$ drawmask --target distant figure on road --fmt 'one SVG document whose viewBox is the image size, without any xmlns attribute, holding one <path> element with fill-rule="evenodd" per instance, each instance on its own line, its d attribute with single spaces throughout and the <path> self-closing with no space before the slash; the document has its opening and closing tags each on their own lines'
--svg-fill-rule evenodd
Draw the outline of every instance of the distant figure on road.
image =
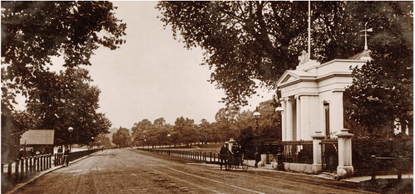
<svg viewBox="0 0 415 194">
<path fill-rule="evenodd" d="M 70 150 L 67 148 L 66 147 L 64 154 L 64 158 L 66 166 L 70 165 L 69 164 L 69 156 Z"/>
<path fill-rule="evenodd" d="M 227 158 L 229 150 L 226 145 L 225 143 L 221 148 L 220 153 L 221 156 L 220 167 L 222 170 L 222 165 L 225 165 L 225 170 L 226 168 L 226 166 Z"/>
</svg>

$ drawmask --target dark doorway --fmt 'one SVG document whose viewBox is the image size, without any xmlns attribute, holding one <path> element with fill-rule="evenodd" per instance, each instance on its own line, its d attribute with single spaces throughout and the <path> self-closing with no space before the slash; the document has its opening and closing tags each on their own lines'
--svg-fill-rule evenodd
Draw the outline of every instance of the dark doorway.
<svg viewBox="0 0 415 194">
<path fill-rule="evenodd" d="M 330 137 L 330 110 L 329 105 L 326 101 L 324 104 L 325 116 L 325 125 L 326 137 Z"/>
</svg>

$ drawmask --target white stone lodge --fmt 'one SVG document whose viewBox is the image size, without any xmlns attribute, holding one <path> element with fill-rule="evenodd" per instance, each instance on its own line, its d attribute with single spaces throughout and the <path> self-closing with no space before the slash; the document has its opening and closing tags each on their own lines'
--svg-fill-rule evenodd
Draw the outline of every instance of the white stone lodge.
<svg viewBox="0 0 415 194">
<path fill-rule="evenodd" d="M 365 50 L 347 59 L 336 59 L 320 64 L 319 62 L 309 59 L 308 55 L 303 50 L 303 55 L 299 57 L 300 62 L 295 70 L 286 70 L 277 82 L 277 87 L 281 92 L 280 102 L 283 109 L 282 116 L 282 141 L 313 140 L 312 136 L 316 134 L 316 132 L 320 132 L 327 137 L 341 131 L 344 128 L 343 123 L 343 93 L 352 83 L 352 69 L 357 66 L 361 66 L 370 60 L 370 50 Z"/>
</svg>

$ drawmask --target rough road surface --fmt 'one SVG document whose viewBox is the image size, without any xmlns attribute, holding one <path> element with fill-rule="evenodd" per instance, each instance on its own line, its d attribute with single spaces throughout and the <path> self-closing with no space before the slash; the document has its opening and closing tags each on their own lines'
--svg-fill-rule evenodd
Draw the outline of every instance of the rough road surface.
<svg viewBox="0 0 415 194">
<path fill-rule="evenodd" d="M 54 194 L 79 193 L 175 193 L 264 193 L 369 193 L 364 191 L 353 188 L 353 185 L 345 185 L 345 183 L 329 183 L 323 180 L 300 175 L 292 175 L 285 173 L 275 172 L 266 172 L 251 168 L 246 172 L 242 172 L 239 168 L 232 171 L 223 171 L 216 165 L 197 163 L 165 155 L 159 155 L 143 151 L 126 149 L 114 149 L 96 153 L 85 159 L 42 176 L 35 181 L 25 186 L 15 193 L 49 193 Z"/>
</svg>

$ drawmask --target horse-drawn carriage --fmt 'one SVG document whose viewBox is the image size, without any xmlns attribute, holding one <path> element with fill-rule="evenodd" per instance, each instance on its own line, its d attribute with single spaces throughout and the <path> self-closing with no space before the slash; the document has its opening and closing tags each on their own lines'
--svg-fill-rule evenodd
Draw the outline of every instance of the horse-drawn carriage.
<svg viewBox="0 0 415 194">
<path fill-rule="evenodd" d="M 241 169 L 245 172 L 247 171 L 248 167 L 248 166 L 244 160 L 244 155 L 245 155 L 242 149 L 237 145 L 233 145 L 231 149 L 233 151 L 231 152 L 227 147 L 226 150 L 226 155 L 223 150 L 221 150 L 221 154 L 222 156 L 220 165 L 221 167 L 221 171 L 223 165 L 225 166 L 225 170 Z"/>
</svg>

